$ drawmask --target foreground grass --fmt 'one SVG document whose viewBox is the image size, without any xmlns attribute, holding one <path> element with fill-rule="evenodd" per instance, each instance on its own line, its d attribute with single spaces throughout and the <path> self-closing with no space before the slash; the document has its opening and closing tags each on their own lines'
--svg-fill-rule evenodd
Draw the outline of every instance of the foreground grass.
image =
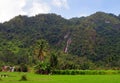
<svg viewBox="0 0 120 83">
<path fill-rule="evenodd" d="M 7 72 L 9 73 L 0 72 L 0 74 L 5 74 L 9 75 L 8 77 L 4 77 L 0 78 L 3 80 L 0 80 L 0 83 L 120 83 L 120 75 L 41 75 L 30 73 L 20 73 L 14 72 L 16 73 L 11 73 Z M 22 78 L 20 77 L 24 74 L 26 74 L 28 81 L 18 81 Z"/>
</svg>

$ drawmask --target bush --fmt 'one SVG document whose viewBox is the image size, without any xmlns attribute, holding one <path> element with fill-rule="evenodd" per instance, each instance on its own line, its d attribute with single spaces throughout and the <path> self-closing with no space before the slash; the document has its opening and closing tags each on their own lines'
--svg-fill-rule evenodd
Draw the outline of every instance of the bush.
<svg viewBox="0 0 120 83">
<path fill-rule="evenodd" d="M 1 77 L 0 80 L 1 81 L 2 81 Z"/>
<path fill-rule="evenodd" d="M 28 80 L 26 75 L 24 75 L 26 74 L 22 75 L 20 81 L 27 81 Z"/>
<path fill-rule="evenodd" d="M 63 75 L 105 75 L 116 74 L 120 74 L 120 70 L 54 70 L 53 69 L 52 74 Z"/>
<path fill-rule="evenodd" d="M 48 63 L 40 62 L 35 66 L 35 73 L 40 74 L 49 74 L 51 69 L 50 70 L 50 65 Z"/>
<path fill-rule="evenodd" d="M 2 69 L 0 66 L 0 71 L 1 73 Z"/>
<path fill-rule="evenodd" d="M 22 64 L 17 68 L 15 69 L 16 71 L 21 72 L 28 72 L 28 68 L 27 65 L 23 64 Z"/>
</svg>

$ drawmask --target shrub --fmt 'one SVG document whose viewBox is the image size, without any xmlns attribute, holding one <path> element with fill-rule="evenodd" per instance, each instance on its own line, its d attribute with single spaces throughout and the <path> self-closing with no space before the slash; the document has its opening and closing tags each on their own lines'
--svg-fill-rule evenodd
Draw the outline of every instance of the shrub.
<svg viewBox="0 0 120 83">
<path fill-rule="evenodd" d="M 58 63 L 58 58 L 56 54 L 55 53 L 51 53 L 50 60 L 50 66 L 53 70 L 54 69 L 57 67 Z"/>
<path fill-rule="evenodd" d="M 19 67 L 15 69 L 16 71 L 21 72 L 28 72 L 28 68 L 27 65 L 26 65 L 22 63 Z"/>
<path fill-rule="evenodd" d="M 20 81 L 27 81 L 28 80 L 26 75 L 24 75 L 26 74 L 22 75 Z"/>
<path fill-rule="evenodd" d="M 49 74 L 50 72 L 50 65 L 48 63 L 40 62 L 35 66 L 35 73 L 40 74 Z"/>
<path fill-rule="evenodd" d="M 2 81 L 1 77 L 0 80 L 1 81 Z"/>
<path fill-rule="evenodd" d="M 113 74 L 120 74 L 120 70 L 54 70 L 53 69 L 52 74 L 65 75 L 103 75 L 108 74 L 106 75 Z"/>
<path fill-rule="evenodd" d="M 0 66 L 0 71 L 1 73 L 2 69 Z"/>
</svg>

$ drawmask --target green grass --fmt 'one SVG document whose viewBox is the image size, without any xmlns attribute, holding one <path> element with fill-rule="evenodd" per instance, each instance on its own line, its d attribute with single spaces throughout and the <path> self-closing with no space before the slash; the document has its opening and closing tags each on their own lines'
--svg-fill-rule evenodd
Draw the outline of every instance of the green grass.
<svg viewBox="0 0 120 83">
<path fill-rule="evenodd" d="M 4 77 L 0 78 L 3 80 L 0 80 L 0 83 L 120 83 L 120 75 L 41 75 L 30 73 L 12 73 L 6 72 L 8 73 L 0 72 L 0 74 L 5 74 L 9 75 L 8 77 Z M 22 75 L 23 75 L 26 74 L 28 81 L 18 81 L 20 80 Z"/>
</svg>

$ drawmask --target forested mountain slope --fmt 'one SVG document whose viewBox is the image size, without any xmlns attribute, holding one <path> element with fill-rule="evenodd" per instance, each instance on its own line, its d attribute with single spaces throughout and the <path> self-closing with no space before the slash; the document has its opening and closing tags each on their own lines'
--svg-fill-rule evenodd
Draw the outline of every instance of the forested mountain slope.
<svg viewBox="0 0 120 83">
<path fill-rule="evenodd" d="M 0 60 L 1 62 L 17 64 L 22 63 L 28 63 L 29 58 L 34 56 L 34 53 L 31 52 L 33 52 L 36 41 L 43 39 L 47 41 L 49 45 L 49 49 L 54 51 L 59 52 L 58 58 L 63 62 L 68 61 L 65 63 L 69 64 L 80 65 L 89 65 L 93 64 L 96 66 L 101 66 L 111 68 L 115 67 L 119 68 L 120 66 L 120 20 L 119 16 L 102 12 L 98 12 L 96 13 L 91 15 L 87 17 L 75 18 L 69 19 L 65 19 L 62 17 L 58 15 L 54 14 L 40 14 L 33 17 L 21 16 L 21 15 L 14 18 L 9 21 L 2 24 L 0 24 Z"/>
</svg>

